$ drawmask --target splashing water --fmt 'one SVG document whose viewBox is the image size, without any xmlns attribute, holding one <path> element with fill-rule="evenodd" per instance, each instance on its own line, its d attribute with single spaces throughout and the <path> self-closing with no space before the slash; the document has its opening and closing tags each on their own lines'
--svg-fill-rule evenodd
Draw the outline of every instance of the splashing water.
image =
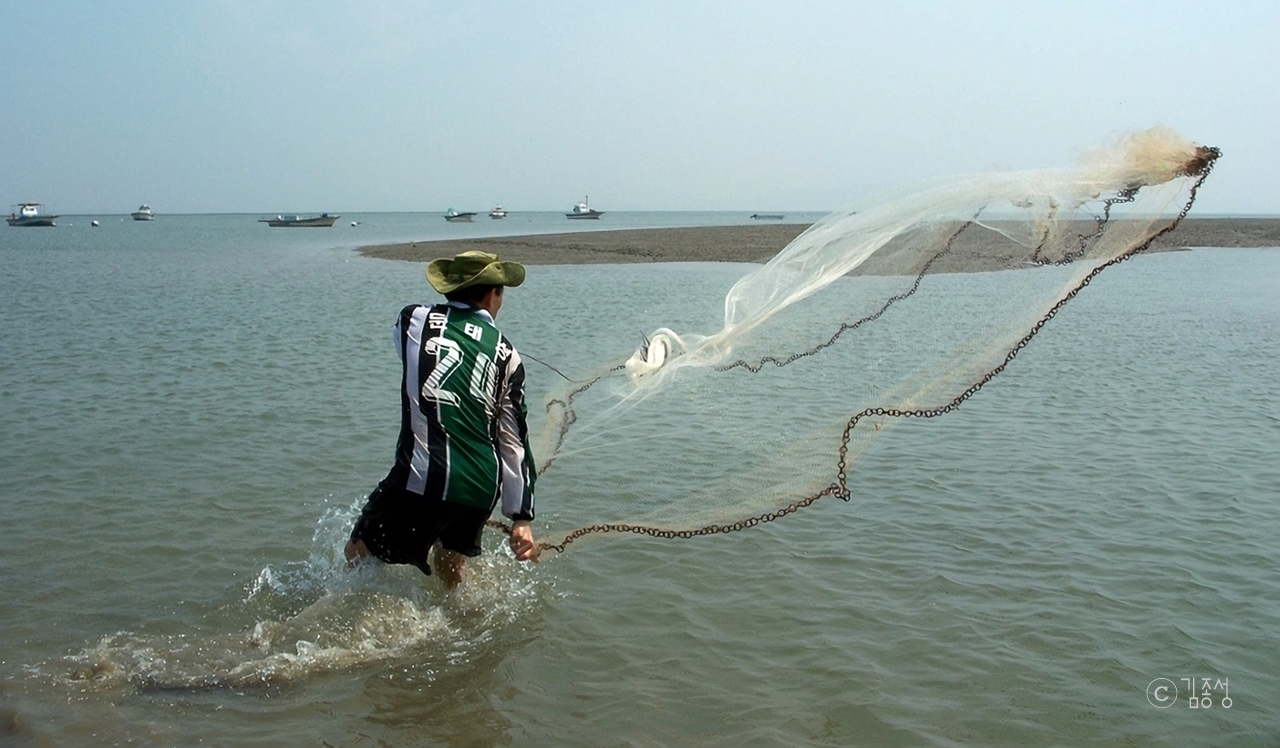
<svg viewBox="0 0 1280 748">
<path fill-rule="evenodd" d="M 255 622 L 238 631 L 195 631 L 179 635 L 152 635 L 123 632 L 106 636 L 69 660 L 69 667 L 37 667 L 41 673 L 66 671 L 68 683 L 87 689 L 108 690 L 131 687 L 152 691 L 272 686 L 299 681 L 320 674 L 380 665 L 411 663 L 415 670 L 428 672 L 468 664 L 499 642 L 521 634 L 515 622 L 527 623 L 527 613 L 536 602 L 535 583 L 508 559 L 502 545 L 471 562 L 468 583 L 452 593 L 426 582 L 418 569 L 369 563 L 348 570 L 340 550 L 360 502 L 326 513 L 317 523 L 309 561 L 278 570 L 268 565 L 247 585 L 244 598 L 233 604 L 232 618 Z"/>
<path fill-rule="evenodd" d="M 543 547 L 558 551 L 581 536 L 620 531 L 679 538 L 735 530 L 776 519 L 828 495 L 849 500 L 848 474 L 874 437 L 903 417 L 932 417 L 951 411 L 1003 370 L 1053 316 L 1100 272 L 1148 248 L 1185 216 L 1220 152 L 1188 142 L 1167 128 L 1155 126 L 1088 154 L 1076 168 L 965 177 L 872 208 L 834 214 L 807 229 L 765 265 L 742 276 L 724 296 L 723 327 L 706 335 L 659 326 L 629 358 L 599 366 L 599 374 L 548 398 L 546 428 L 534 452 L 544 459 L 539 489 L 551 491 L 563 507 Z"/>
</svg>

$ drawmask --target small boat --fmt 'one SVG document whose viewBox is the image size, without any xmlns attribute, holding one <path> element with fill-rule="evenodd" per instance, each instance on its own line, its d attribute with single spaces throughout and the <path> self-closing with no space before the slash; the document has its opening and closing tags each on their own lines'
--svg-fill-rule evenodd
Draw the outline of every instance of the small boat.
<svg viewBox="0 0 1280 748">
<path fill-rule="evenodd" d="M 58 216 L 43 213 L 41 204 L 32 202 L 26 202 L 14 206 L 10 216 L 6 219 L 9 226 L 55 226 L 55 220 Z"/>
<path fill-rule="evenodd" d="M 489 213 L 489 217 L 492 219 L 501 219 L 506 217 L 507 213 L 499 204 L 493 208 Z"/>
<path fill-rule="evenodd" d="M 271 227 L 331 227 L 340 216 L 332 216 L 327 213 L 317 216 L 304 217 L 296 215 L 278 215 L 272 219 L 259 219 L 259 222 L 265 222 Z"/>
<path fill-rule="evenodd" d="M 782 214 L 766 213 L 758 213 L 750 215 L 750 218 L 757 220 L 783 220 L 786 216 Z"/>
<path fill-rule="evenodd" d="M 131 214 L 134 221 L 147 221 L 154 220 L 154 214 L 151 208 L 147 204 L 142 204 L 139 209 Z"/>
<path fill-rule="evenodd" d="M 565 214 L 568 219 L 597 219 L 605 212 L 590 209 L 586 197 L 584 201 L 575 205 L 571 212 Z"/>
<path fill-rule="evenodd" d="M 451 208 L 445 213 L 444 219 L 450 222 L 472 222 L 476 214 L 475 212 L 464 212 L 460 213 Z"/>
</svg>

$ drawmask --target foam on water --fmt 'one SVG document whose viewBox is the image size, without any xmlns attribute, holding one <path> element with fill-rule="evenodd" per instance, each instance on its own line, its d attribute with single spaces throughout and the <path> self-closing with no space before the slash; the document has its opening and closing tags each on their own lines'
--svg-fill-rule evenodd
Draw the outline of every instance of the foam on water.
<svg viewBox="0 0 1280 748">
<path fill-rule="evenodd" d="M 480 650 L 519 633 L 511 629 L 535 608 L 538 595 L 536 582 L 516 564 L 503 543 L 468 563 L 468 583 L 452 592 L 412 567 L 390 567 L 374 561 L 348 568 L 340 550 L 359 507 L 355 504 L 326 512 L 317 523 L 309 560 L 279 569 L 266 565 L 246 586 L 245 596 L 227 612 L 230 619 L 255 620 L 251 627 L 230 632 L 198 631 L 169 635 L 121 632 L 105 636 L 65 663 L 36 667 L 30 672 L 94 690 L 136 687 L 147 691 L 271 686 L 298 681 L 322 674 L 365 667 L 410 665 L 416 670 L 467 666 Z"/>
</svg>

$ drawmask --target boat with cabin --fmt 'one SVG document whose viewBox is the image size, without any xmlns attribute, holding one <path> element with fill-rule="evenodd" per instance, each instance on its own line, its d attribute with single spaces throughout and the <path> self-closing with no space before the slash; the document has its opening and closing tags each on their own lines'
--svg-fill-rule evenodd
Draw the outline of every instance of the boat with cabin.
<svg viewBox="0 0 1280 748">
<path fill-rule="evenodd" d="M 489 217 L 492 219 L 501 219 L 506 217 L 507 213 L 500 205 L 496 205 L 489 213 Z"/>
<path fill-rule="evenodd" d="M 56 225 L 55 221 L 58 216 L 44 213 L 42 204 L 33 202 L 26 202 L 13 206 L 10 216 L 6 219 L 9 226 L 47 226 L 51 227 Z"/>
<path fill-rule="evenodd" d="M 268 219 L 259 219 L 259 222 L 267 223 L 270 227 L 331 227 L 340 217 L 325 213 L 318 216 L 278 215 L 274 218 Z"/>
<path fill-rule="evenodd" d="M 154 220 L 154 214 L 151 208 L 146 204 L 142 204 L 139 209 L 131 214 L 132 219 L 136 221 L 149 221 Z"/>
<path fill-rule="evenodd" d="M 598 219 L 604 212 L 589 208 L 588 197 L 584 197 L 584 201 L 575 205 L 571 211 L 565 214 L 568 219 Z"/>
</svg>

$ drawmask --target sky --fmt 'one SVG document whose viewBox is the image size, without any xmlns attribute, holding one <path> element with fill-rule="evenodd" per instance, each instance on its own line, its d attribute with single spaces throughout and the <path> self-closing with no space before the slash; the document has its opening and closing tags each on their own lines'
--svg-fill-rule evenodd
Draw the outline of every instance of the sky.
<svg viewBox="0 0 1280 748">
<path fill-rule="evenodd" d="M 447 209 L 567 210 L 586 196 L 601 210 L 838 210 L 857 206 L 886 191 L 965 174 L 1072 166 L 1082 153 L 1159 123 L 1224 153 L 1195 207 L 1198 214 L 1280 215 L 1280 2 L 1147 2 L 831 1 L 433 2 L 429 0 L 290 1 L 0 0 L 0 191 L 10 204 L 32 199 L 60 213 L 127 213 L 146 201 L 159 213 L 438 211 Z"/>
</svg>

